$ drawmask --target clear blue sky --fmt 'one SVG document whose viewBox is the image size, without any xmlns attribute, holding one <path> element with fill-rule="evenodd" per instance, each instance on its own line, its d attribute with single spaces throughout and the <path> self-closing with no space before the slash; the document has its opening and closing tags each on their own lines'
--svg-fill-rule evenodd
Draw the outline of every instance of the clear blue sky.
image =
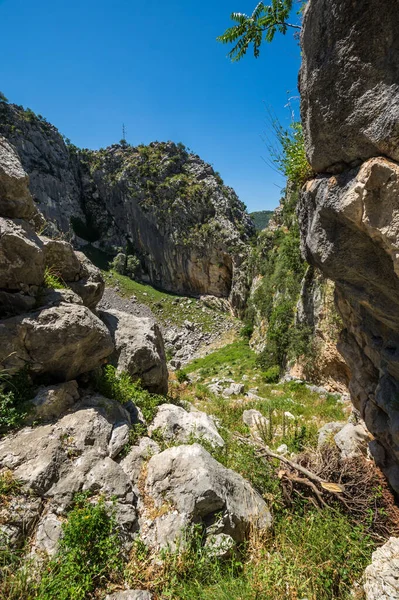
<svg viewBox="0 0 399 600">
<path fill-rule="evenodd" d="M 28 107 L 43 115 L 78 146 L 95 149 L 119 141 L 122 136 L 122 122 L 126 125 L 128 141 L 133 145 L 158 140 L 181 141 L 220 171 L 225 183 L 234 188 L 250 210 L 272 209 L 277 205 L 284 180 L 264 163 L 269 153 L 260 137 L 266 126 L 265 104 L 271 106 L 283 123 L 289 124 L 289 112 L 285 107 L 288 92 L 297 96 L 297 75 L 300 58 L 298 45 L 291 35 L 277 36 L 272 45 L 265 45 L 257 61 L 251 54 L 233 65 L 226 57 L 228 47 L 217 43 L 214 39 L 230 25 L 229 15 L 232 11 L 251 12 L 258 0 L 170 0 L 166 2 L 155 0 L 0 0 L 0 35 L 2 50 L 0 65 L 0 88 L 11 101 Z"/>
</svg>

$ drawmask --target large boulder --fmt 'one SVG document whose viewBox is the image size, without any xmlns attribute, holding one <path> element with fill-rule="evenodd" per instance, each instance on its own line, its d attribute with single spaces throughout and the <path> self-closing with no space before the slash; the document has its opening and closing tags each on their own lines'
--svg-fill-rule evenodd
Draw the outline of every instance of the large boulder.
<svg viewBox="0 0 399 600">
<path fill-rule="evenodd" d="M 306 184 L 301 196 L 298 210 L 303 248 L 307 260 L 321 269 L 324 275 L 336 281 L 336 303 L 344 323 L 339 348 L 351 370 L 350 390 L 353 402 L 380 446 L 378 464 L 385 472 L 395 490 L 399 492 L 399 433 L 397 402 L 399 394 L 399 183 L 399 165 L 384 158 L 372 158 L 360 167 L 337 176 L 320 176 Z"/>
<path fill-rule="evenodd" d="M 36 419 L 50 420 L 58 417 L 72 407 L 79 398 L 78 383 L 74 380 L 46 387 L 42 385 L 31 402 L 34 410 L 32 417 Z"/>
<path fill-rule="evenodd" d="M 372 563 L 366 569 L 364 574 L 363 583 L 366 600 L 399 600 L 399 538 L 390 537 L 389 541 L 375 551 L 372 556 Z"/>
<path fill-rule="evenodd" d="M 224 442 L 218 431 L 214 421 L 210 416 L 203 412 L 199 411 L 192 407 L 190 413 L 181 407 L 171 404 L 164 404 L 159 407 L 156 415 L 149 429 L 150 435 L 155 431 L 160 431 L 164 438 L 169 441 L 174 440 L 184 443 L 189 442 L 192 437 L 205 440 L 215 447 L 224 447 Z"/>
<path fill-rule="evenodd" d="M 7 290 L 13 290 L 17 291 L 27 286 L 40 286 L 43 282 L 45 263 L 42 242 L 28 223 L 19 219 L 13 220 L 0 217 L 0 288 Z"/>
<path fill-rule="evenodd" d="M 4 137 L 0 135 L 0 215 L 4 217 L 29 219 L 33 217 L 37 212 L 29 190 L 29 178 L 22 166 L 20 160 L 13 147 L 7 141 Z"/>
<path fill-rule="evenodd" d="M 369 0 L 365 3 L 345 0 L 309 0 L 304 16 L 301 40 L 303 61 L 300 73 L 301 113 L 304 129 L 307 154 L 314 171 L 319 172 L 342 168 L 381 154 L 399 161 L 399 35 L 399 13 L 397 4 L 391 0 Z"/>
<path fill-rule="evenodd" d="M 88 372 L 100 366 L 113 350 L 112 339 L 106 327 L 89 309 L 81 305 L 61 303 L 61 305 L 43 309 L 26 315 L 6 319 L 0 322 L 0 368 L 6 370 L 10 373 L 14 373 L 25 366 L 29 366 L 32 371 L 39 374 L 48 373 L 58 380 L 68 380 L 76 378 L 80 374 Z"/>
<path fill-rule="evenodd" d="M 141 318 L 116 310 L 100 310 L 99 315 L 110 331 L 115 347 L 114 359 L 119 371 L 126 371 L 135 379 L 139 379 L 144 387 L 154 393 L 166 394 L 168 387 L 168 374 L 162 336 L 158 325 L 149 318 Z"/>
<path fill-rule="evenodd" d="M 78 280 L 72 281 L 68 284 L 82 299 L 85 306 L 94 309 L 102 297 L 105 287 L 105 283 L 100 270 L 81 252 L 75 252 L 75 256 L 79 260 L 80 266 L 80 271 Z"/>
<path fill-rule="evenodd" d="M 203 524 L 210 534 L 224 533 L 231 536 L 237 542 L 243 542 L 252 526 L 261 530 L 271 526 L 271 514 L 263 499 L 242 476 L 220 464 L 199 444 L 175 446 L 152 457 L 148 464 L 145 485 L 145 492 L 154 506 L 154 513 L 158 510 L 160 515 L 150 522 L 147 540 L 154 545 L 172 544 L 186 526 L 194 522 Z"/>
</svg>

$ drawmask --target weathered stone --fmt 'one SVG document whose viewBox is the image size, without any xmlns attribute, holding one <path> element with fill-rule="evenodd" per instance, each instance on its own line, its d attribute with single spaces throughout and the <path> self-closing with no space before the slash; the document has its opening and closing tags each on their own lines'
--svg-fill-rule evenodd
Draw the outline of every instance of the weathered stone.
<svg viewBox="0 0 399 600">
<path fill-rule="evenodd" d="M 166 440 L 176 440 L 180 442 L 189 442 L 192 436 L 204 439 L 215 447 L 224 447 L 224 442 L 218 431 L 214 421 L 210 416 L 193 408 L 189 413 L 181 407 L 170 404 L 164 404 L 159 407 L 156 415 L 149 429 L 149 433 L 159 430 Z"/>
<path fill-rule="evenodd" d="M 271 516 L 266 504 L 260 496 L 243 477 L 221 465 L 203 448 L 198 444 L 173 447 L 151 458 L 148 464 L 148 471 L 145 487 L 146 492 L 153 500 L 156 507 L 160 508 L 168 504 L 183 517 L 182 521 L 196 522 L 203 521 L 209 527 L 217 514 L 221 513 L 222 529 L 219 533 L 226 533 L 239 542 L 244 540 L 252 525 L 263 530 L 271 525 Z M 171 544 L 174 540 L 169 538 Z"/>
<path fill-rule="evenodd" d="M 28 285 L 42 285 L 45 266 L 44 257 L 41 240 L 35 233 L 32 227 L 26 221 L 6 219 L 0 217 L 0 288 L 7 290 L 19 290 Z"/>
<path fill-rule="evenodd" d="M 81 265 L 71 245 L 65 241 L 61 240 L 55 240 L 48 238 L 42 237 L 43 249 L 45 256 L 45 262 L 50 271 L 60 278 L 65 282 L 72 282 L 79 278 L 81 269 Z"/>
<path fill-rule="evenodd" d="M 129 439 L 130 426 L 126 423 L 122 423 L 115 426 L 109 443 L 108 450 L 109 455 L 112 459 L 119 455 L 122 450 L 126 445 L 128 443 Z"/>
<path fill-rule="evenodd" d="M 370 431 L 386 451 L 385 465 L 381 465 L 394 488 L 399 492 L 399 447 L 397 399 L 399 391 L 399 364 L 397 359 L 399 344 L 399 235 L 399 165 L 384 158 L 372 158 L 359 168 L 334 177 L 320 176 L 307 184 L 300 198 L 299 217 L 304 252 L 308 261 L 319 267 L 326 276 L 336 281 L 336 302 L 344 323 L 339 348 L 351 370 L 350 390 L 353 401 Z"/>
<path fill-rule="evenodd" d="M 231 557 L 234 551 L 235 547 L 235 542 L 232 537 L 226 534 L 221 533 L 219 534 L 212 534 L 208 536 L 205 543 L 205 547 L 209 556 L 219 558 L 227 558 Z"/>
<path fill-rule="evenodd" d="M 78 384 L 75 380 L 56 385 L 47 387 L 41 386 L 31 402 L 34 408 L 34 415 L 29 416 L 34 419 L 40 418 L 41 419 L 50 420 L 58 417 L 72 407 L 79 398 Z"/>
<path fill-rule="evenodd" d="M 72 379 L 101 365 L 106 357 L 110 355 L 113 350 L 113 344 L 109 333 L 104 325 L 87 307 L 70 304 L 62 304 L 57 307 L 47 308 L 25 316 L 9 318 L 0 322 L 0 367 L 12 373 L 17 371 L 27 365 L 36 373 L 51 373 L 53 377 L 61 379 Z"/>
<path fill-rule="evenodd" d="M 326 444 L 334 443 L 334 436 L 345 426 L 345 422 L 331 422 L 324 425 L 319 429 L 318 434 L 318 448 L 320 448 Z"/>
<path fill-rule="evenodd" d="M 42 516 L 36 530 L 33 542 L 32 553 L 34 555 L 53 557 L 57 552 L 62 532 L 62 521 L 57 515 L 51 512 L 47 512 L 44 516 Z"/>
<path fill-rule="evenodd" d="M 244 411 L 242 416 L 243 422 L 251 428 L 255 428 L 259 426 L 268 426 L 268 420 L 264 417 L 260 411 L 253 409 L 249 409 Z"/>
<path fill-rule="evenodd" d="M 99 311 L 99 315 L 110 331 L 115 345 L 115 358 L 119 371 L 126 371 L 135 379 L 140 379 L 142 385 L 152 392 L 163 394 L 167 392 L 167 385 L 168 375 L 162 337 L 158 325 L 147 318 L 137 318 L 132 315 L 111 309 L 110 311 Z"/>
<path fill-rule="evenodd" d="M 366 6 L 359 2 L 347 2 L 340 0 L 309 0 L 304 16 L 301 41 L 303 61 L 300 74 L 301 114 L 304 126 L 307 154 L 314 171 L 321 172 L 361 162 L 373 156 L 384 155 L 399 161 L 399 60 L 399 40 L 397 34 L 399 26 L 399 14 L 396 4 L 390 0 L 369 0 Z"/>
<path fill-rule="evenodd" d="M 146 461 L 154 455 L 160 453 L 160 447 L 156 442 L 146 437 L 140 439 L 138 446 L 133 446 L 125 458 L 123 458 L 120 464 L 123 469 L 129 476 L 132 483 L 136 484 L 140 475 L 142 467 Z"/>
<path fill-rule="evenodd" d="M 79 279 L 69 283 L 69 286 L 82 298 L 84 305 L 92 309 L 94 309 L 102 297 L 105 287 L 105 283 L 100 270 L 92 264 L 90 260 L 81 252 L 75 252 L 76 257 L 80 263 L 80 270 Z"/>
<path fill-rule="evenodd" d="M 0 293 L 0 318 L 5 318 L 28 312 L 36 307 L 36 297 L 20 292 L 9 292 L 1 290 Z"/>
<path fill-rule="evenodd" d="M 0 503 L 0 548 L 5 550 L 22 546 L 25 539 L 31 534 L 33 529 L 39 518 L 40 513 L 43 507 L 43 503 L 40 498 L 32 497 L 28 495 L 19 494 L 15 496 L 12 495 Z"/>
<path fill-rule="evenodd" d="M 149 591 L 143 590 L 124 590 L 126 591 L 121 591 L 113 593 L 114 594 L 107 595 L 105 600 L 151 600 L 152 596 Z"/>
<path fill-rule="evenodd" d="M 390 537 L 389 541 L 375 551 L 372 556 L 372 563 L 366 568 L 363 579 L 364 588 L 366 600 L 399 600 L 399 538 Z"/>
<path fill-rule="evenodd" d="M 362 423 L 356 424 L 348 423 L 334 436 L 334 440 L 341 453 L 342 458 L 352 458 L 359 455 L 366 455 L 371 436 L 365 427 Z"/>
<path fill-rule="evenodd" d="M 0 215 L 3 217 L 30 219 L 37 212 L 32 199 L 29 189 L 29 179 L 27 174 L 23 169 L 20 160 L 13 147 L 7 141 L 4 137 L 0 135 Z"/>
<path fill-rule="evenodd" d="M 228 397 L 234 395 L 239 395 L 243 393 L 245 388 L 244 384 L 238 383 L 232 383 L 231 385 L 223 390 L 223 396 Z"/>
</svg>

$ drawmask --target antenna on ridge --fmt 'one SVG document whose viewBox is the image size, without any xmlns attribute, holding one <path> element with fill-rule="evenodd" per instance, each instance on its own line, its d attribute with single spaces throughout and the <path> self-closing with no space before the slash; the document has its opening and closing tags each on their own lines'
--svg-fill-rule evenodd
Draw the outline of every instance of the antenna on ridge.
<svg viewBox="0 0 399 600">
<path fill-rule="evenodd" d="M 126 128 L 124 122 L 122 125 L 122 139 L 125 140 L 126 140 Z"/>
</svg>

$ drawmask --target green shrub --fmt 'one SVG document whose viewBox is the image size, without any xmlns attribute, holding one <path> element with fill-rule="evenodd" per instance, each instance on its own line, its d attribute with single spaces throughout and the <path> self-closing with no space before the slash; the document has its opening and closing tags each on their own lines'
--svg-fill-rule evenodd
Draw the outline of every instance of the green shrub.
<svg viewBox="0 0 399 600">
<path fill-rule="evenodd" d="M 114 399 L 122 404 L 125 404 L 130 401 L 140 408 L 146 421 L 149 422 L 155 417 L 157 407 L 166 401 L 164 397 L 156 394 L 152 394 L 146 390 L 142 389 L 139 383 L 133 381 L 129 374 L 125 372 L 118 373 L 115 367 L 111 365 L 106 365 L 102 370 L 100 375 L 95 378 L 95 387 L 100 393 L 109 398 Z"/>
<path fill-rule="evenodd" d="M 247 323 L 241 328 L 240 333 L 240 337 L 244 339 L 248 340 L 251 338 L 254 331 L 254 327 L 252 323 Z"/>
<path fill-rule="evenodd" d="M 125 254 L 121 252 L 119 252 L 115 257 L 113 260 L 111 264 L 111 268 L 119 274 L 124 275 L 126 271 L 126 261 L 127 259 Z"/>
<path fill-rule="evenodd" d="M 127 256 L 126 265 L 126 275 L 132 278 L 135 276 L 140 265 L 140 261 L 138 257 L 134 255 L 129 255 Z"/>
<path fill-rule="evenodd" d="M 68 515 L 68 520 L 63 526 L 63 533 L 57 555 L 48 564 L 43 577 L 40 583 L 37 597 L 43 600 L 84 600 L 107 583 L 120 578 L 122 573 L 121 545 L 116 532 L 116 522 L 113 513 L 107 508 L 103 499 L 96 504 L 92 504 L 83 495 L 76 500 L 75 506 Z"/>
<path fill-rule="evenodd" d="M 4 94 L 0 91 L 0 103 L 4 103 L 7 104 L 8 102 L 8 100 Z"/>
<path fill-rule="evenodd" d="M 4 372 L 0 375 L 0 436 L 21 426 L 29 410 L 29 401 L 34 397 L 34 389 L 27 369 L 22 369 L 21 371 L 12 376 Z"/>
<path fill-rule="evenodd" d="M 187 373 L 183 370 L 177 370 L 176 373 L 176 377 L 179 383 L 183 383 L 189 381 L 189 378 Z"/>
<path fill-rule="evenodd" d="M 279 381 L 280 375 L 280 367 L 278 366 L 273 366 L 269 368 L 263 373 L 263 378 L 266 383 L 276 383 Z"/>
</svg>

